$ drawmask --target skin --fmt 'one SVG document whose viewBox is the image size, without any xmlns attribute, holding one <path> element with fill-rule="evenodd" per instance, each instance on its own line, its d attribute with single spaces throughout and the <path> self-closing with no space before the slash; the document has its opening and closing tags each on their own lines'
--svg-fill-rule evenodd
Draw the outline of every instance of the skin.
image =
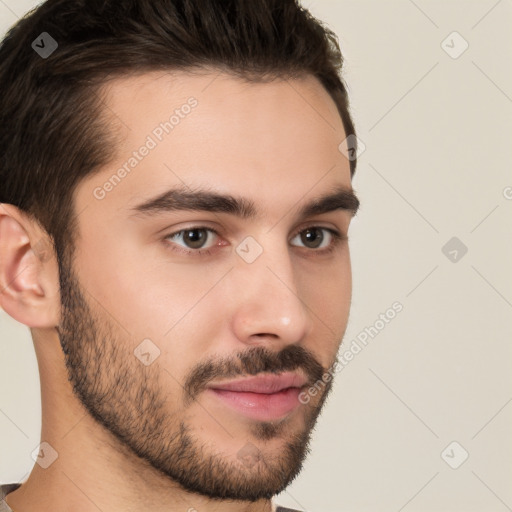
<svg viewBox="0 0 512 512">
<path fill-rule="evenodd" d="M 116 79 L 105 88 L 105 102 L 119 130 L 120 142 L 114 162 L 80 182 L 74 194 L 75 211 L 79 213 L 75 258 L 63 272 L 63 289 L 59 289 L 59 265 L 42 227 L 12 205 L 0 204 L 0 301 L 7 314 L 31 328 L 40 372 L 42 407 L 42 440 L 50 444 L 59 456 L 46 470 L 36 463 L 27 481 L 5 500 L 17 512 L 112 511 L 270 511 L 270 497 L 284 488 L 300 470 L 311 431 L 331 385 L 278 421 L 264 423 L 246 417 L 203 390 L 188 398 L 183 386 L 198 375 L 198 364 L 210 362 L 214 381 L 226 380 L 226 361 L 238 377 L 248 373 L 242 362 L 268 366 L 274 373 L 286 369 L 279 354 L 290 354 L 289 368 L 306 375 L 311 383 L 333 364 L 347 325 L 352 289 L 349 244 L 343 239 L 331 253 L 321 255 L 294 234 L 313 225 L 347 234 L 352 214 L 341 209 L 298 221 L 297 212 L 301 205 L 341 184 L 351 190 L 349 162 L 337 148 L 346 135 L 334 102 L 314 77 L 251 84 L 223 73 L 210 71 L 199 74 L 158 72 Z M 189 188 L 203 187 L 252 200 L 261 215 L 250 220 L 206 211 L 173 211 L 153 217 L 132 216 L 132 206 L 165 190 L 184 184 Z M 102 200 L 93 195 L 169 114 L 193 95 L 199 104 Z M 183 238 L 165 239 L 170 233 L 200 225 L 215 229 L 206 244 L 213 254 L 200 256 L 173 251 L 171 247 L 193 250 Z M 247 263 L 234 249 L 249 235 L 264 249 L 255 262 Z M 146 367 L 133 352 L 147 338 L 161 351 L 159 357 Z M 248 451 L 253 464 L 243 464 Z"/>
</svg>

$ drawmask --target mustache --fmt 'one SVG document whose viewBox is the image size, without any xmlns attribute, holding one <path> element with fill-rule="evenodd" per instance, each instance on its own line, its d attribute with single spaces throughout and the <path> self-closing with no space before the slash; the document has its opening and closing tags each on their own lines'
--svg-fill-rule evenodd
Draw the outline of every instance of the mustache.
<svg viewBox="0 0 512 512">
<path fill-rule="evenodd" d="M 214 380 L 237 377 L 252 376 L 262 373 L 272 373 L 277 374 L 286 371 L 302 370 L 306 376 L 309 386 L 320 380 L 327 369 L 322 366 L 311 352 L 304 348 L 297 345 L 289 345 L 279 352 L 271 351 L 263 347 L 254 347 L 242 352 L 238 352 L 234 357 L 224 358 L 202 362 L 195 366 L 191 371 L 183 386 L 185 391 L 185 405 L 189 405 Z"/>
</svg>

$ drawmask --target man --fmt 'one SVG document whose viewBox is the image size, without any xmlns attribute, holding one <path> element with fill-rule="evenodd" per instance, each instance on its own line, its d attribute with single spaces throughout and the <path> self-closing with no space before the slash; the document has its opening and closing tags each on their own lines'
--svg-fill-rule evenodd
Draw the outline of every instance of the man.
<svg viewBox="0 0 512 512">
<path fill-rule="evenodd" d="M 332 384 L 338 350 L 347 325 L 351 296 L 351 272 L 347 232 L 359 204 L 351 185 L 355 167 L 355 134 L 340 73 L 342 60 L 335 36 L 292 0 L 225 1 L 219 0 L 47 0 L 8 33 L 0 49 L 0 305 L 8 314 L 31 329 L 40 372 L 42 404 L 42 433 L 36 464 L 26 482 L 3 486 L 2 510 L 19 512 L 108 511 L 286 511 L 272 500 L 299 474 L 307 452 L 311 433 Z"/>
</svg>

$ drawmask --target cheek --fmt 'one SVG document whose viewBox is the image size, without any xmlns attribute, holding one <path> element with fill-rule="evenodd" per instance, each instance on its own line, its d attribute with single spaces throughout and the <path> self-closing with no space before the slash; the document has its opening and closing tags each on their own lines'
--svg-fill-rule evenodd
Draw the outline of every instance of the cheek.
<svg viewBox="0 0 512 512">
<path fill-rule="evenodd" d="M 109 240 L 104 233 L 102 237 L 96 233 L 95 237 L 83 242 L 87 249 L 79 252 L 76 264 L 79 277 L 85 288 L 94 299 L 87 297 L 102 315 L 113 323 L 113 327 L 136 345 L 147 338 L 155 342 L 161 350 L 173 340 L 183 324 L 200 309 L 202 317 L 209 312 L 206 308 L 197 308 L 206 291 L 213 287 L 222 271 L 214 272 L 196 264 L 173 264 L 170 257 L 166 258 L 164 250 L 160 248 L 155 254 L 149 254 L 157 249 L 144 250 L 121 238 L 113 243 L 99 243 L 100 239 Z M 202 322 L 196 322 L 196 328 L 201 328 Z"/>
<path fill-rule="evenodd" d="M 159 378 L 159 387 L 169 392 L 168 398 L 172 403 L 172 407 L 181 407 L 182 386 L 191 368 L 198 362 L 198 354 L 207 354 L 211 346 L 213 336 L 221 330 L 221 317 L 218 313 L 218 301 L 215 309 L 205 293 L 219 279 L 214 271 L 208 276 L 193 271 L 193 266 L 183 266 L 168 264 L 152 265 L 134 257 L 128 258 L 131 253 L 119 247 L 104 250 L 102 264 L 98 265 L 98 260 L 81 265 L 82 274 L 80 279 L 87 284 L 87 289 L 98 301 L 88 299 L 101 319 L 111 325 L 119 343 L 123 344 L 123 351 L 136 365 L 148 363 L 149 374 Z"/>
<path fill-rule="evenodd" d="M 311 265 L 301 271 L 301 298 L 306 304 L 308 313 L 311 317 L 317 334 L 312 336 L 317 344 L 319 340 L 325 340 L 332 352 L 336 352 L 346 329 L 350 308 L 352 289 L 352 279 L 350 259 L 348 247 L 342 249 L 340 257 L 330 263 Z"/>
</svg>

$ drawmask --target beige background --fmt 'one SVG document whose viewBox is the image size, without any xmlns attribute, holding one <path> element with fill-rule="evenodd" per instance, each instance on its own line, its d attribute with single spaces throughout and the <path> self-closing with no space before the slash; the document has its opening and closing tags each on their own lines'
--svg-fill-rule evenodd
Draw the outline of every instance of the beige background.
<svg viewBox="0 0 512 512">
<path fill-rule="evenodd" d="M 365 511 L 512 511 L 512 371 L 512 154 L 510 149 L 512 137 L 512 4 L 509 0 L 453 1 L 304 0 L 303 4 L 332 27 L 339 36 L 346 61 L 345 76 L 349 89 L 358 135 L 367 148 L 360 155 L 354 186 L 363 204 L 350 230 L 354 280 L 353 305 L 344 345 L 346 349 L 397 300 L 404 309 L 383 327 L 378 323 L 366 346 L 338 374 L 335 388 L 316 429 L 311 454 L 300 476 L 279 498 L 279 503 L 312 512 Z M 31 453 L 39 443 L 40 413 L 38 370 L 28 330 L 0 311 L 0 454 L 0 482 L 22 481 L 33 466 Z M 0 0 L 1 32 L 37 2 L 25 0 Z M 446 257 L 441 248 L 454 236 L 469 249 L 465 255 L 449 247 Z"/>
</svg>

